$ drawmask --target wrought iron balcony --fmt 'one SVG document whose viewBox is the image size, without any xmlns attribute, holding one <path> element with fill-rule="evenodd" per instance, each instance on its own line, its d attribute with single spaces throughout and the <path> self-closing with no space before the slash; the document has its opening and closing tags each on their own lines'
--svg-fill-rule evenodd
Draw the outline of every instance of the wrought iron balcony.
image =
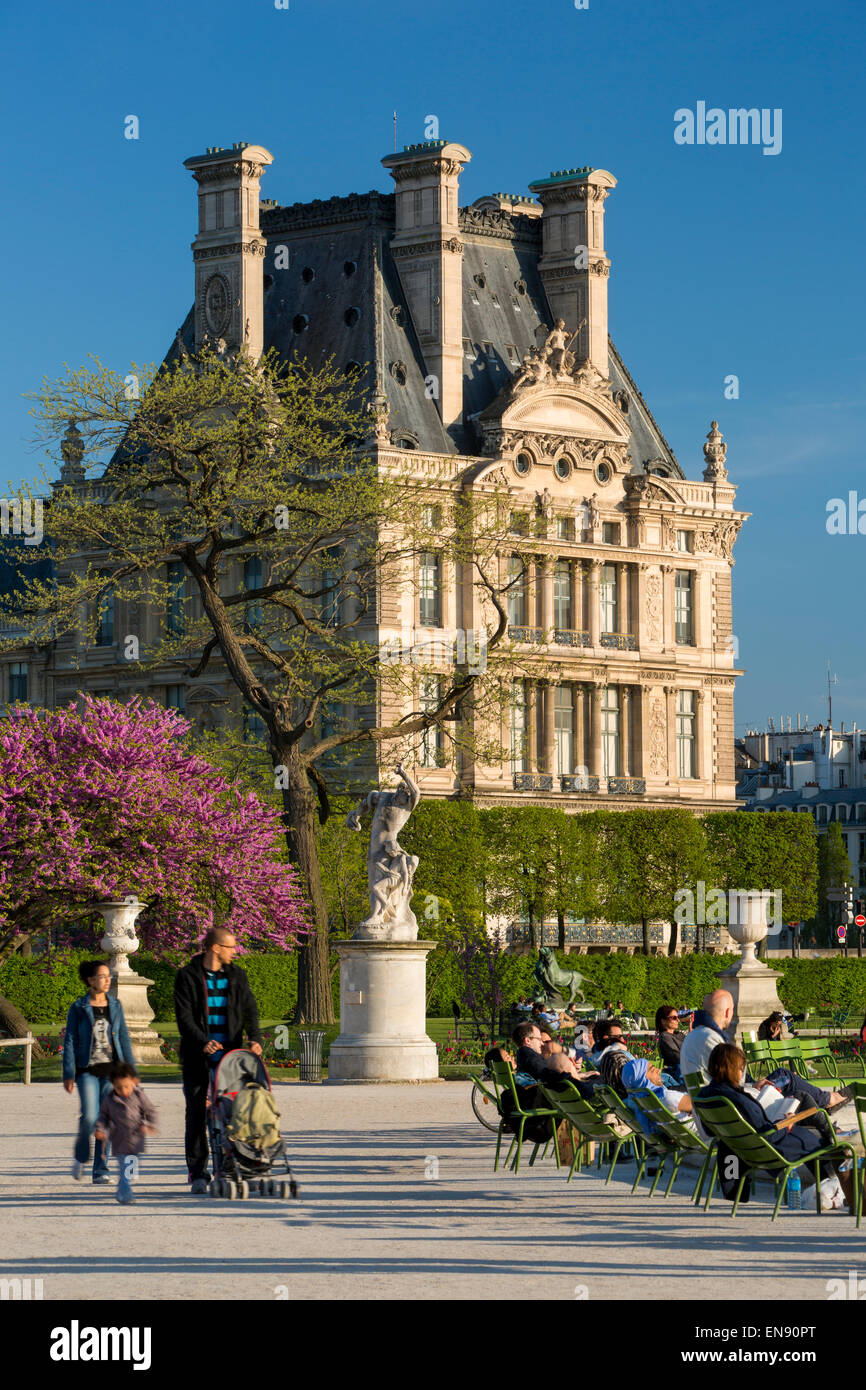
<svg viewBox="0 0 866 1390">
<path fill-rule="evenodd" d="M 646 783 L 644 778 L 622 777 L 610 777 L 607 779 L 608 785 L 608 793 L 613 794 L 646 794 Z"/>
<path fill-rule="evenodd" d="M 544 630 L 540 628 L 519 626 L 509 626 L 509 635 L 512 641 L 518 643 L 541 643 L 544 639 Z"/>
<path fill-rule="evenodd" d="M 561 789 L 564 792 L 598 793 L 599 789 L 599 778 L 595 776 L 575 775 L 564 775 L 560 777 Z"/>
<path fill-rule="evenodd" d="M 618 650 L 637 651 L 637 638 L 632 634 L 624 633 L 602 632 L 600 639 L 600 645 L 605 648 Z"/>
<path fill-rule="evenodd" d="M 549 774 L 525 773 L 514 773 L 513 778 L 514 791 L 553 791 L 553 777 Z"/>
<path fill-rule="evenodd" d="M 556 645 L 577 647 L 590 647 L 590 634 L 585 631 L 558 628 L 554 630 L 554 642 Z"/>
</svg>

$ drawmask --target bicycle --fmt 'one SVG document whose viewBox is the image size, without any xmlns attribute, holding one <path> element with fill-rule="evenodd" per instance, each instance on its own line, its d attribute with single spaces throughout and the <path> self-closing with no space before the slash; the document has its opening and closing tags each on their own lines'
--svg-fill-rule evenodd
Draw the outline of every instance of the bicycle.
<svg viewBox="0 0 866 1390">
<path fill-rule="evenodd" d="M 474 1114 L 481 1124 L 490 1132 L 498 1134 L 500 1121 L 500 1116 L 496 1105 L 478 1082 L 474 1082 L 471 1094 L 471 1103 Z M 480 1075 L 483 1082 L 492 1081 L 492 1072 L 485 1066 Z"/>
</svg>

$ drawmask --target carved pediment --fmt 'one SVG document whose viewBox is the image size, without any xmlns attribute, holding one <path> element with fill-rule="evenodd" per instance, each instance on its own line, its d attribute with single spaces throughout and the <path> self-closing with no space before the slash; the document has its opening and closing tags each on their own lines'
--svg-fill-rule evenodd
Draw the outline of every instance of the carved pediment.
<svg viewBox="0 0 866 1390">
<path fill-rule="evenodd" d="M 628 436 L 613 406 L 606 408 L 597 398 L 573 389 L 558 387 L 547 389 L 542 387 L 530 393 L 524 393 L 505 409 L 500 417 L 502 428 L 531 432 L 567 434 L 580 438 L 594 437 L 627 443 Z"/>
</svg>

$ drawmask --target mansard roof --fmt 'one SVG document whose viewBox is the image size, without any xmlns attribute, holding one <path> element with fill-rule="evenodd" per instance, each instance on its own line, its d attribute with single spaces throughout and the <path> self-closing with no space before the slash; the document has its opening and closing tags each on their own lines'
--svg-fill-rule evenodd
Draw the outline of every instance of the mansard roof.
<svg viewBox="0 0 866 1390">
<path fill-rule="evenodd" d="M 378 387 L 386 395 L 391 440 L 429 452 L 479 454 L 481 441 L 473 421 L 491 405 L 529 349 L 540 345 L 553 320 L 538 270 L 541 247 L 541 217 L 487 206 L 461 207 L 458 218 L 463 242 L 463 424 L 444 430 L 435 400 L 425 388 L 426 368 L 390 248 L 395 218 L 395 194 L 375 191 L 285 206 L 262 203 L 261 229 L 268 246 L 264 260 L 264 345 L 289 360 L 298 353 L 317 365 L 331 357 L 339 368 L 366 367 L 359 380 L 366 395 Z M 659 471 L 681 479 L 685 475 L 612 342 L 609 369 L 613 392 L 628 425 L 633 470 Z M 191 310 L 180 332 L 185 345 L 192 348 L 195 324 Z"/>
</svg>

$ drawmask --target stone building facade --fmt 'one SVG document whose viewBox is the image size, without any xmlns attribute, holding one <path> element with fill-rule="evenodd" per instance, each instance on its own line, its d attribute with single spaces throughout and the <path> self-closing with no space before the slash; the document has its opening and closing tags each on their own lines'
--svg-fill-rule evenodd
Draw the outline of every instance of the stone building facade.
<svg viewBox="0 0 866 1390">
<path fill-rule="evenodd" d="M 733 697 L 735 681 L 731 588 L 734 541 L 747 513 L 737 510 L 721 435 L 714 421 L 704 442 L 701 477 L 688 480 L 610 338 L 608 319 L 609 260 L 604 241 L 606 203 L 617 182 L 608 171 L 584 168 L 553 172 L 519 195 L 494 194 L 460 207 L 458 181 L 471 153 L 461 144 L 433 140 L 384 158 L 396 190 L 282 205 L 260 198 L 260 182 L 273 157 L 258 145 L 213 148 L 185 162 L 198 186 L 198 229 L 193 245 L 195 300 L 166 358 L 209 339 L 257 356 L 268 347 L 317 362 L 329 355 L 351 375 L 368 365 L 372 440 L 382 466 L 405 461 L 442 491 L 508 485 L 515 524 L 499 559 L 502 576 L 526 566 L 526 578 L 508 594 L 510 637 L 525 647 L 527 677 L 514 683 L 511 714 L 501 728 L 502 759 L 489 767 L 465 758 L 446 764 L 428 738 L 417 743 L 415 770 L 426 796 L 474 795 L 480 802 L 554 804 L 566 807 L 648 805 L 717 809 L 735 806 Z M 0 656 L 0 699 L 62 705 L 80 689 L 124 695 L 144 690 L 213 729 L 241 718 L 237 695 L 217 665 L 196 681 L 169 667 L 143 675 L 123 659 L 122 634 L 165 621 L 165 615 L 111 611 L 92 650 L 75 651 L 68 641 L 49 651 Z M 431 551 L 407 589 L 379 596 L 380 637 L 404 629 L 470 633 L 481 627 L 479 597 L 470 577 Z M 80 477 L 80 452 L 73 428 L 64 443 L 64 479 Z"/>
</svg>

